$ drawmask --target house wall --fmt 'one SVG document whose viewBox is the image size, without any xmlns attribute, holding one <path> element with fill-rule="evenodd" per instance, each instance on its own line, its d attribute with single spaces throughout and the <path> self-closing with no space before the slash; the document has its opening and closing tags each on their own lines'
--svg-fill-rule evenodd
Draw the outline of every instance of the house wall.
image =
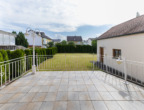
<svg viewBox="0 0 144 110">
<path fill-rule="evenodd" d="M 0 33 L 0 45 L 15 45 L 15 36 L 14 35 L 1 32 Z"/>
<path fill-rule="evenodd" d="M 97 47 L 98 61 L 100 61 L 100 47 L 104 47 L 104 64 L 108 65 L 120 71 L 124 72 L 124 63 L 120 64 L 117 64 L 116 59 L 112 58 L 113 54 L 113 49 L 121 49 L 121 51 L 122 59 L 126 59 L 126 70 L 127 74 L 128 74 L 134 77 L 144 81 L 144 34 L 136 34 L 127 36 L 120 37 L 107 39 L 99 40 L 97 42 Z"/>
<path fill-rule="evenodd" d="M 36 34 L 34 34 L 35 38 L 35 46 L 41 47 L 42 45 L 42 40 L 41 36 L 40 36 Z M 29 44 L 29 46 L 33 45 L 33 36 L 30 32 L 29 35 L 25 35 L 25 37 L 27 40 Z"/>
<path fill-rule="evenodd" d="M 90 39 L 88 39 L 88 45 L 92 45 L 92 40 Z"/>
</svg>

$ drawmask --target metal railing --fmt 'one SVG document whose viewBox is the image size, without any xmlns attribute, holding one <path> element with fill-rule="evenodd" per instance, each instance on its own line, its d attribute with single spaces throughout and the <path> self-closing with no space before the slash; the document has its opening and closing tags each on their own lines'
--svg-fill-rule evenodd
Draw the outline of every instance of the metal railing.
<svg viewBox="0 0 144 110">
<path fill-rule="evenodd" d="M 121 62 L 119 62 L 118 58 L 113 58 L 113 56 L 102 56 L 98 55 L 97 62 L 95 64 L 96 66 L 107 73 L 114 75 L 125 80 L 125 82 L 126 84 L 128 80 L 129 81 L 137 84 L 141 86 L 144 86 L 144 62 L 135 61 L 129 60 L 123 57 L 121 57 Z"/>
<path fill-rule="evenodd" d="M 77 71 L 88 70 L 92 70 L 97 69 L 94 67 L 94 63 L 89 62 L 92 61 L 94 61 L 94 58 L 96 62 L 96 60 L 94 56 L 94 54 L 89 56 L 71 56 L 64 54 L 66 55 L 36 55 L 35 58 L 36 67 L 37 71 Z M 6 86 L 8 84 L 22 76 L 26 73 L 30 71 L 32 68 L 33 56 L 31 55 L 27 56 L 26 56 L 10 60 L 2 62 L 0 62 L 0 88 L 2 88 Z"/>
</svg>

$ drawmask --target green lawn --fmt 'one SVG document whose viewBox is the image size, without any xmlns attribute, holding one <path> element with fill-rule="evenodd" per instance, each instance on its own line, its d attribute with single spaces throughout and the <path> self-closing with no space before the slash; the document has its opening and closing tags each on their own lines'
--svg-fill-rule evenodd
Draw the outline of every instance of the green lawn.
<svg viewBox="0 0 144 110">
<path fill-rule="evenodd" d="M 48 59 L 39 65 L 39 70 L 43 70 L 58 71 L 76 71 L 89 70 L 93 70 L 93 68 L 92 63 L 89 62 L 94 60 L 95 62 L 97 59 L 97 58 L 96 54 L 92 54 L 80 53 L 71 53 L 69 54 L 57 54 L 53 56 L 55 57 Z M 97 69 L 95 68 L 94 68 L 95 70 Z"/>
</svg>

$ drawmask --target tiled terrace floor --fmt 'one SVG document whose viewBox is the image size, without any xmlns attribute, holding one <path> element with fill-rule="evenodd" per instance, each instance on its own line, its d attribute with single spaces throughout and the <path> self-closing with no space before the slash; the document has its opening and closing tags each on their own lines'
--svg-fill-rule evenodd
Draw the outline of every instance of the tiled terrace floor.
<svg viewBox="0 0 144 110">
<path fill-rule="evenodd" d="M 110 75 L 105 76 L 107 75 L 103 72 L 99 71 L 92 72 L 90 71 L 73 71 L 69 72 L 67 71 L 63 72 L 59 71 L 58 72 L 54 71 L 56 72 L 38 72 L 34 75 L 28 74 L 7 86 L 0 91 L 0 110 L 144 110 L 144 91 L 140 87 L 133 85 L 135 84 L 129 84 L 127 88 L 121 79 L 115 77 Z"/>
</svg>

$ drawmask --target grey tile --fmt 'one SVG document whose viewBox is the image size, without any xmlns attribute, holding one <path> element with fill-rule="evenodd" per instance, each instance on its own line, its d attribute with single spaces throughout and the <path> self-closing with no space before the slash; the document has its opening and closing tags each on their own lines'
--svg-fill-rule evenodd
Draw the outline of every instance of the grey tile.
<svg viewBox="0 0 144 110">
<path fill-rule="evenodd" d="M 8 104 L 4 104 L 0 109 L 1 110 L 14 110 L 12 108 L 16 106 L 18 104 L 14 103 L 6 103 Z"/>
<path fill-rule="evenodd" d="M 57 92 L 59 87 L 60 86 L 50 86 L 49 91 L 50 92 Z"/>
<path fill-rule="evenodd" d="M 58 92 L 57 95 L 56 100 L 67 100 L 68 98 L 68 92 Z"/>
<path fill-rule="evenodd" d="M 38 92 L 40 90 L 41 86 L 33 86 L 29 92 Z"/>
<path fill-rule="evenodd" d="M 89 93 L 87 92 L 79 92 L 79 100 L 86 100 L 84 101 L 90 100 Z"/>
<path fill-rule="evenodd" d="M 104 100 L 115 100 L 109 92 L 99 92 L 101 96 L 103 99 Z"/>
<path fill-rule="evenodd" d="M 54 109 L 52 110 L 67 110 L 67 102 L 65 101 L 58 101 L 60 102 L 55 102 Z"/>
<path fill-rule="evenodd" d="M 86 85 L 82 84 L 84 85 L 77 85 L 77 91 L 79 91 L 83 92 L 87 91 L 87 89 Z"/>
<path fill-rule="evenodd" d="M 42 102 L 34 102 L 30 103 L 27 105 L 26 110 L 40 110 L 40 108 L 42 104 Z"/>
<path fill-rule="evenodd" d="M 56 99 L 57 93 L 55 92 L 51 92 L 47 93 L 47 94 L 45 98 L 45 101 L 55 101 Z"/>
<path fill-rule="evenodd" d="M 33 98 L 32 102 L 37 102 L 38 101 L 39 102 L 44 101 L 47 94 L 48 93 L 37 93 Z"/>
<path fill-rule="evenodd" d="M 103 100 L 100 94 L 98 93 L 100 92 L 89 92 L 90 98 L 92 100 Z"/>
<path fill-rule="evenodd" d="M 15 94 L 3 94 L 2 98 L 1 96 L 0 99 L 0 103 L 5 103 L 9 101 Z"/>
<path fill-rule="evenodd" d="M 87 87 L 88 91 L 92 92 L 93 91 L 97 91 L 96 87 L 92 84 L 88 84 Z"/>
<path fill-rule="evenodd" d="M 76 91 L 77 91 L 77 86 L 75 85 L 69 85 L 68 90 L 69 92 Z"/>
<path fill-rule="evenodd" d="M 93 105 L 91 101 L 80 101 L 80 104 L 81 110 L 94 110 L 94 109 Z"/>
<path fill-rule="evenodd" d="M 33 98 L 36 94 L 37 93 L 28 93 L 23 97 L 22 98 L 20 101 L 21 102 L 31 102 Z"/>
<path fill-rule="evenodd" d="M 92 101 L 93 105 L 96 110 L 108 110 L 108 109 L 103 101 Z"/>
<path fill-rule="evenodd" d="M 80 105 L 79 101 L 68 101 L 68 110 L 80 110 Z"/>
<path fill-rule="evenodd" d="M 68 100 L 74 101 L 75 100 L 79 100 L 79 92 L 68 92 Z"/>
<path fill-rule="evenodd" d="M 41 87 L 38 92 L 48 92 L 49 90 L 49 86 L 41 86 Z"/>
<path fill-rule="evenodd" d="M 53 110 L 54 106 L 54 102 L 43 102 L 40 108 L 40 110 Z"/>
<path fill-rule="evenodd" d="M 17 104 L 10 109 L 17 110 L 26 110 L 26 108 L 28 104 L 29 103 L 15 103 Z"/>
<path fill-rule="evenodd" d="M 115 101 L 105 101 L 105 103 L 109 110 L 122 110 L 121 106 Z"/>
<path fill-rule="evenodd" d="M 68 86 L 66 85 L 61 85 L 58 90 L 59 91 L 68 91 Z"/>
<path fill-rule="evenodd" d="M 25 94 L 23 93 L 19 93 L 15 94 L 13 97 L 12 96 L 8 102 L 20 102 L 20 98 L 21 100 L 23 98 Z"/>
</svg>

